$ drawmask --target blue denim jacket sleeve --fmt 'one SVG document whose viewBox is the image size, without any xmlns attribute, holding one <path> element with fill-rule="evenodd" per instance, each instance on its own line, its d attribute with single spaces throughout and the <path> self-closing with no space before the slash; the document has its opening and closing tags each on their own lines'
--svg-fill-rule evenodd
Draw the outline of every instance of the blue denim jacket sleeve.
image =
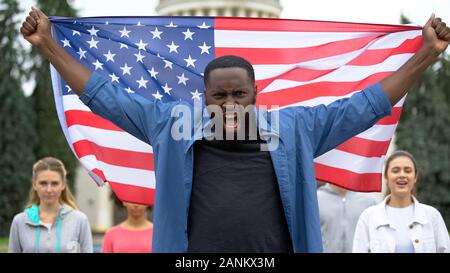
<svg viewBox="0 0 450 273">
<path fill-rule="evenodd" d="M 112 122 L 119 127 L 141 140 L 152 145 L 154 138 L 170 119 L 172 103 L 163 103 L 159 101 L 147 99 L 139 95 L 133 93 L 129 93 L 120 87 L 112 84 L 108 80 L 103 78 L 98 74 L 93 72 L 80 98 L 80 100 L 90 108 L 92 112 Z"/>
<path fill-rule="evenodd" d="M 360 92 L 356 93 L 350 97 L 338 100 L 326 106 L 324 105 L 309 108 L 305 111 L 302 111 L 297 114 L 306 115 L 308 118 L 296 117 L 306 123 L 303 128 L 307 129 L 314 152 L 314 157 L 319 156 L 334 148 L 350 138 L 370 128 L 380 119 L 391 114 L 392 107 L 380 84 L 376 83 Z"/>
</svg>

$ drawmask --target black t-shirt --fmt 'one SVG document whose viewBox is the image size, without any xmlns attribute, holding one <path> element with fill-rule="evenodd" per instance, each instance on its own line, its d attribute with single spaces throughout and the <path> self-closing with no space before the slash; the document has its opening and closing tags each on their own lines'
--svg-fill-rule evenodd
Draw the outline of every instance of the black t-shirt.
<svg viewBox="0 0 450 273">
<path fill-rule="evenodd" d="M 194 145 L 194 166 L 193 183 L 189 213 L 188 232 L 189 245 L 188 252 L 229 253 L 292 252 L 293 249 L 280 197 L 278 185 L 269 152 L 264 152 L 260 150 L 261 141 L 215 141 L 199 140 Z"/>
</svg>

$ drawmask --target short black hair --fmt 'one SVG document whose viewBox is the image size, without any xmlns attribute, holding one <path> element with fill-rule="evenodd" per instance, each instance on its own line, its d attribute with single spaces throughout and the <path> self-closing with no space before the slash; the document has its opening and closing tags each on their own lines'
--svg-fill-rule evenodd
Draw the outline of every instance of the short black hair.
<svg viewBox="0 0 450 273">
<path fill-rule="evenodd" d="M 204 73 L 204 83 L 206 87 L 207 81 L 208 83 L 210 73 L 215 69 L 222 68 L 230 68 L 237 67 L 242 68 L 246 70 L 253 84 L 254 82 L 255 84 L 255 75 L 253 67 L 250 62 L 243 58 L 238 56 L 230 55 L 225 55 L 227 56 L 222 56 L 211 61 L 206 67 Z"/>
</svg>

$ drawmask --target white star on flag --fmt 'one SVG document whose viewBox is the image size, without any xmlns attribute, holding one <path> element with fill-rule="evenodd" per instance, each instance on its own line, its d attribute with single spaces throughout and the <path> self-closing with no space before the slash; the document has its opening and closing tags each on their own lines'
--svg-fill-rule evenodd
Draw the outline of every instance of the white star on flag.
<svg viewBox="0 0 450 273">
<path fill-rule="evenodd" d="M 144 80 L 143 76 L 141 76 L 140 80 L 135 81 L 139 84 L 139 87 L 137 88 L 145 87 L 143 88 L 147 88 L 147 85 L 146 85 L 148 81 L 149 80 Z"/>
<path fill-rule="evenodd" d="M 169 25 L 166 25 L 166 27 L 170 27 L 175 28 L 173 27 L 178 27 L 178 25 L 174 25 L 172 20 Z"/>
<path fill-rule="evenodd" d="M 143 42 L 141 39 L 139 43 L 135 43 L 135 45 L 137 45 L 139 50 L 145 50 L 145 48 L 148 44 L 147 43 L 143 43 Z"/>
<path fill-rule="evenodd" d="M 205 24 L 207 23 L 203 22 L 202 25 L 198 26 L 197 27 L 201 29 L 207 29 L 211 27 Z"/>
<path fill-rule="evenodd" d="M 107 54 L 103 54 L 106 58 L 107 63 L 109 61 L 115 62 L 114 61 L 114 56 L 117 54 L 112 54 L 109 49 Z"/>
<path fill-rule="evenodd" d="M 159 75 L 159 72 L 155 71 L 154 68 L 153 66 L 152 69 L 147 71 L 150 73 L 151 77 L 155 78 L 155 80 L 158 73 Z"/>
<path fill-rule="evenodd" d="M 162 60 L 166 63 L 165 64 L 164 68 L 170 67 L 168 68 L 173 69 L 172 64 L 173 66 L 173 63 L 167 60 Z"/>
<path fill-rule="evenodd" d="M 129 87 L 125 89 L 128 93 L 135 93 L 135 91 L 134 91 Z"/>
<path fill-rule="evenodd" d="M 119 83 L 119 77 L 118 77 L 113 73 L 108 75 L 111 77 L 111 82 L 115 82 Z"/>
<path fill-rule="evenodd" d="M 155 99 L 160 100 L 161 100 L 163 96 L 159 93 L 159 90 L 157 90 L 156 93 L 154 93 L 151 95 L 155 97 Z"/>
<path fill-rule="evenodd" d="M 96 61 L 97 62 L 91 63 L 95 66 L 95 70 L 99 69 L 103 70 L 103 63 L 99 62 L 98 58 Z"/>
<path fill-rule="evenodd" d="M 158 29 L 156 26 L 154 31 L 150 31 L 153 35 L 152 39 L 153 39 L 157 38 L 161 40 L 161 36 L 160 36 L 163 32 L 158 30 Z"/>
<path fill-rule="evenodd" d="M 123 67 L 120 67 L 120 68 L 123 72 L 122 76 L 123 75 L 127 74 L 130 75 L 131 75 L 130 69 L 131 71 L 132 67 L 129 67 L 126 62 Z"/>
<path fill-rule="evenodd" d="M 203 42 L 203 45 L 199 46 L 198 46 L 201 50 L 201 54 L 205 53 L 210 54 L 209 51 L 209 50 L 211 47 L 212 46 L 207 46 L 205 42 Z"/>
<path fill-rule="evenodd" d="M 197 88 L 194 92 L 189 92 L 192 94 L 192 98 L 193 100 L 196 99 L 201 100 L 201 97 L 199 97 L 203 94 L 201 93 L 199 93 Z"/>
<path fill-rule="evenodd" d="M 186 77 L 185 76 L 183 72 L 180 76 L 177 76 L 178 80 L 179 78 L 178 84 L 182 84 L 181 83 L 186 86 L 186 82 L 190 79 Z"/>
<path fill-rule="evenodd" d="M 196 59 L 194 59 L 190 56 L 192 55 L 189 55 L 188 59 L 183 59 L 185 60 L 187 64 L 186 65 L 187 67 L 191 66 L 195 68 L 195 64 L 194 64 L 196 61 Z"/>
<path fill-rule="evenodd" d="M 166 45 L 168 48 L 169 46 L 169 53 L 174 52 L 178 53 L 177 49 L 179 46 L 180 45 L 175 45 L 173 41 L 172 41 L 170 45 Z"/>
<path fill-rule="evenodd" d="M 124 26 L 123 30 L 119 30 L 119 31 L 121 34 L 120 38 L 121 37 L 124 37 L 125 36 L 129 38 L 129 33 L 132 31 L 128 31 L 125 26 Z"/>
<path fill-rule="evenodd" d="M 136 62 L 140 62 L 143 63 L 143 58 L 145 58 L 145 56 L 141 54 L 140 50 L 138 53 L 139 54 L 134 54 L 134 55 L 136 58 Z"/>
<path fill-rule="evenodd" d="M 85 56 L 87 55 L 85 55 L 87 51 L 81 49 L 83 48 L 80 47 L 78 52 L 76 53 L 80 56 L 79 58 L 80 60 L 87 57 Z"/>
<path fill-rule="evenodd" d="M 98 49 L 97 44 L 98 43 L 100 42 L 96 40 L 95 41 L 93 37 L 92 36 L 90 41 L 87 41 L 87 43 L 91 46 L 88 48 L 94 48 Z"/>
<path fill-rule="evenodd" d="M 192 35 L 196 33 L 194 32 L 190 32 L 190 31 L 189 27 L 186 32 L 181 32 L 185 35 L 184 40 L 191 39 L 189 40 L 193 40 L 192 36 L 194 36 Z"/>
<path fill-rule="evenodd" d="M 94 26 L 92 26 L 92 28 L 87 30 L 90 34 L 92 36 L 97 36 L 97 32 L 100 30 L 94 28 Z"/>
<path fill-rule="evenodd" d="M 161 87 L 164 89 L 164 93 L 168 93 L 166 94 L 170 95 L 170 91 L 173 89 L 169 87 L 167 83 L 166 82 L 164 86 Z"/>
<path fill-rule="evenodd" d="M 65 39 L 60 41 L 63 42 L 63 47 L 67 47 L 65 46 L 71 47 L 69 40 Z"/>
</svg>

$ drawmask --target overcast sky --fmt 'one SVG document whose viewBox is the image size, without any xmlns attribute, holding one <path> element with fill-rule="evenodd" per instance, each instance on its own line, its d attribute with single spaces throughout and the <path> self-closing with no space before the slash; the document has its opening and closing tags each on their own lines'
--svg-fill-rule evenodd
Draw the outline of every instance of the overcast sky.
<svg viewBox="0 0 450 273">
<path fill-rule="evenodd" d="M 426 22 L 433 11 L 450 23 L 450 0 L 375 0 L 371 1 L 353 0 L 280 0 L 283 7 L 282 18 L 323 20 L 357 22 L 394 24 L 399 23 L 399 19 L 402 12 L 415 23 L 422 25 Z M 145 16 L 156 15 L 155 8 L 159 1 L 154 0 L 71 0 L 75 8 L 77 8 L 80 16 L 119 16 L 134 15 Z M 27 8 L 37 1 L 32 0 L 20 0 L 22 7 Z"/>
</svg>

